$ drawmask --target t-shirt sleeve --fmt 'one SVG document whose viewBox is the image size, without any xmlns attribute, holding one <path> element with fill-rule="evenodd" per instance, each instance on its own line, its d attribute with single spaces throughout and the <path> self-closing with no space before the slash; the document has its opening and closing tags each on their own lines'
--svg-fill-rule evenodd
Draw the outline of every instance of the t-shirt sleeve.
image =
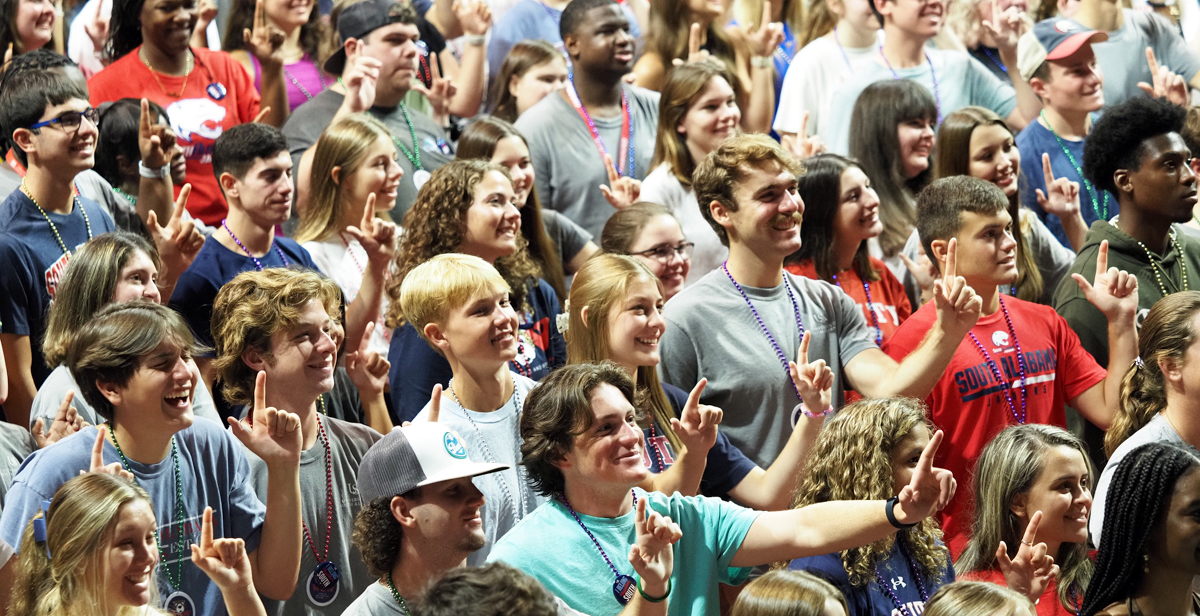
<svg viewBox="0 0 1200 616">
<path fill-rule="evenodd" d="M 34 313 L 39 302 L 40 289 L 36 286 L 37 274 L 33 268 L 33 264 L 17 246 L 18 238 L 11 235 L 2 235 L 0 239 L 0 263 L 5 264 L 0 269 L 0 321 L 3 325 L 0 333 L 30 336 L 32 323 L 41 316 Z"/>
<path fill-rule="evenodd" d="M 228 431 L 220 430 L 220 437 L 224 439 L 222 456 L 226 458 L 225 463 L 232 466 L 234 478 L 233 485 L 228 486 L 230 493 L 229 500 L 231 537 L 245 539 L 247 553 L 253 552 L 258 547 L 265 518 L 266 507 L 256 494 L 250 478 L 250 465 L 242 451 L 242 447 Z"/>
<path fill-rule="evenodd" d="M 668 325 L 660 340 L 660 348 L 661 360 L 659 366 L 660 379 L 687 392 L 698 382 L 698 369 L 699 355 L 695 342 L 685 327 L 669 317 L 663 316 Z"/>
<path fill-rule="evenodd" d="M 215 59 L 219 55 L 231 84 L 237 93 L 237 109 L 239 121 L 243 123 L 252 123 L 261 110 L 261 96 L 251 77 L 237 62 L 230 56 L 222 51 L 212 55 Z"/>
<path fill-rule="evenodd" d="M 1104 380 L 1108 372 L 1083 348 L 1079 337 L 1069 326 L 1063 317 L 1055 314 L 1050 316 L 1056 333 L 1058 358 L 1059 382 L 1064 388 L 1067 401 L 1072 400 L 1089 388 Z"/>
<path fill-rule="evenodd" d="M 1002 118 L 1006 118 L 1018 106 L 1015 91 L 1010 85 L 1004 83 L 973 57 L 967 56 L 967 73 L 966 80 L 970 87 L 972 103 L 994 111 Z"/>
<path fill-rule="evenodd" d="M 1168 66 L 1170 70 L 1184 77 L 1185 81 L 1191 81 L 1200 70 L 1200 54 L 1190 48 L 1179 32 L 1166 18 L 1154 13 L 1147 13 L 1150 23 L 1146 33 L 1150 35 L 1157 60 L 1161 65 Z"/>
<path fill-rule="evenodd" d="M 36 474 L 38 458 L 31 456 L 23 464 L 14 479 L 5 496 L 3 512 L 0 516 L 0 538 L 19 552 L 23 533 L 26 525 L 44 501 L 52 498 L 53 491 L 49 494 L 43 494 L 34 486 L 46 483 L 37 479 Z"/>
<path fill-rule="evenodd" d="M 736 568 L 729 565 L 738 552 L 747 533 L 761 512 L 743 507 L 721 499 L 698 497 L 706 523 L 704 527 L 713 529 L 715 542 L 714 551 L 717 558 L 717 565 L 722 572 L 721 582 L 733 585 L 741 584 L 749 575 L 751 568 Z"/>
</svg>

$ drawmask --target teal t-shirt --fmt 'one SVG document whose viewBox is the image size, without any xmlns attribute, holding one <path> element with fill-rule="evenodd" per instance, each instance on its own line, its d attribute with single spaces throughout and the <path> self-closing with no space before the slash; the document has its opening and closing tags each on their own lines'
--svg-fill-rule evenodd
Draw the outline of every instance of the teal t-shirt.
<svg viewBox="0 0 1200 616">
<path fill-rule="evenodd" d="M 615 616 L 623 609 L 612 593 L 614 575 L 588 536 L 558 499 L 552 499 L 527 516 L 494 545 L 488 561 L 503 561 L 534 577 L 572 608 L 594 616 Z M 719 613 L 718 583 L 740 584 L 748 577 L 751 568 L 734 568 L 729 565 L 750 527 L 760 513 L 716 498 L 671 496 L 634 489 L 638 498 L 649 498 L 649 508 L 669 517 L 680 526 L 683 536 L 674 549 L 674 566 L 668 616 L 715 615 Z M 635 539 L 635 510 L 618 518 L 598 518 L 579 514 L 621 574 L 635 575 L 627 557 Z"/>
</svg>

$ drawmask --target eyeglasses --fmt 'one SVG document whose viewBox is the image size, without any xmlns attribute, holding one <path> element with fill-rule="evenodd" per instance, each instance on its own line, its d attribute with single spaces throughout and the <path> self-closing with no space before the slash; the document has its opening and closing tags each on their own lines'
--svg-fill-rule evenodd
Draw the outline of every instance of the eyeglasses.
<svg viewBox="0 0 1200 616">
<path fill-rule="evenodd" d="M 665 245 L 661 245 L 648 250 L 634 253 L 629 253 L 633 256 L 638 256 L 646 258 L 652 258 L 662 263 L 669 263 L 674 255 L 683 260 L 690 260 L 695 244 L 692 242 L 684 242 L 675 246 Z"/>
<path fill-rule="evenodd" d="M 73 132 L 78 130 L 84 118 L 90 121 L 94 126 L 98 124 L 99 110 L 90 107 L 83 112 L 67 112 L 56 118 L 36 123 L 27 128 L 33 130 L 55 124 L 59 124 L 65 132 Z"/>
</svg>

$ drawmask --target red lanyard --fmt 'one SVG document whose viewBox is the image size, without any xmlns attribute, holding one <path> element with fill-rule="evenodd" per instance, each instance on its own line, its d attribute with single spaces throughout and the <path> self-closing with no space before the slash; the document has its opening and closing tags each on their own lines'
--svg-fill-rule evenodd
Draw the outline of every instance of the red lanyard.
<svg viewBox="0 0 1200 616">
<path fill-rule="evenodd" d="M 634 177 L 634 147 L 632 137 L 632 125 L 628 99 L 625 89 L 622 87 L 622 130 L 619 145 L 619 156 L 622 158 L 614 163 L 618 175 L 622 175 L 622 168 L 627 168 L 626 177 Z M 569 80 L 566 87 L 568 97 L 573 107 L 584 121 L 602 158 L 609 153 L 601 138 L 593 120 L 582 103 L 573 85 L 573 80 Z"/>
</svg>

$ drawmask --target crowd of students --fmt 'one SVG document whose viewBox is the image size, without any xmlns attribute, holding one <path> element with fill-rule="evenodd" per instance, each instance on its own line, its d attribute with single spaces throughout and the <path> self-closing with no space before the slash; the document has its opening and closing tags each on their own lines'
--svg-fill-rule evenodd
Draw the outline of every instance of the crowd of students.
<svg viewBox="0 0 1200 616">
<path fill-rule="evenodd" d="M 1200 210 L 1197 206 L 1200 136 L 1200 12 L 1195 5 L 1005 0 L 94 0 L 84 3 L 0 0 L 0 45 L 9 47 L 0 83 L 0 438 L 0 608 L 11 614 L 449 615 L 1200 616 L 1200 408 Z"/>
</svg>

